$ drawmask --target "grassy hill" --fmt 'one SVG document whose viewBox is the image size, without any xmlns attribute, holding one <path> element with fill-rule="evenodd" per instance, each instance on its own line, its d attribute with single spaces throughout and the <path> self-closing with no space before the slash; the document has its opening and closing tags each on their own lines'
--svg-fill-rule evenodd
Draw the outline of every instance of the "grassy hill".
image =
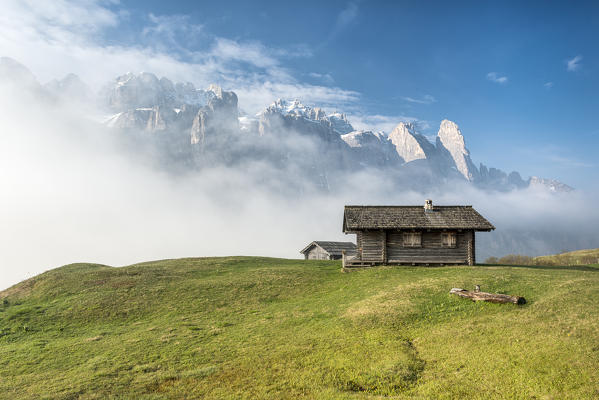
<svg viewBox="0 0 599 400">
<path fill-rule="evenodd" d="M 73 264 L 49 271 L 0 293 L 0 399 L 211 398 L 291 398 L 358 399 L 391 396 L 398 398 L 599 398 L 599 270 L 598 266 L 572 267 L 379 267 L 342 274 L 339 262 L 232 257 L 156 261 L 119 268 L 90 264 Z M 483 290 L 521 295 L 529 302 L 523 306 L 476 303 L 447 294 L 451 287 L 471 288 L 479 283 Z"/>
<path fill-rule="evenodd" d="M 581 250 L 552 255 L 536 257 L 534 259 L 535 264 L 543 265 L 583 265 L 593 263 L 599 263 L 599 249 L 587 249 L 585 250 Z"/>
</svg>

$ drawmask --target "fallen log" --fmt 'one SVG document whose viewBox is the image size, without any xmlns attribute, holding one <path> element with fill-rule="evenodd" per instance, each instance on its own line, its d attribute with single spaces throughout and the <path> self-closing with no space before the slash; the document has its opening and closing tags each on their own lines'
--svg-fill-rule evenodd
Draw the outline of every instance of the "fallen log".
<svg viewBox="0 0 599 400">
<path fill-rule="evenodd" d="M 468 298 L 474 301 L 485 301 L 495 303 L 512 303 L 520 305 L 527 303 L 524 297 L 508 295 L 504 294 L 499 294 L 483 292 L 477 290 L 473 291 L 469 291 L 464 289 L 458 288 L 453 288 L 450 290 L 450 294 L 454 294 L 464 298 Z"/>
</svg>

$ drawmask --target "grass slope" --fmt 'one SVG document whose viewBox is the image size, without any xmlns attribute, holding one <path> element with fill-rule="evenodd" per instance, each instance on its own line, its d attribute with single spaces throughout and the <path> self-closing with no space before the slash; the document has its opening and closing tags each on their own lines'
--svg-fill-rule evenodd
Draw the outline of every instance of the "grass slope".
<svg viewBox="0 0 599 400">
<path fill-rule="evenodd" d="M 342 274 L 339 262 L 291 260 L 249 257 L 161 260 L 120 268 L 78 263 L 49 271 L 0 293 L 0 399 L 211 398 L 293 398 L 358 399 L 391 396 L 398 398 L 501 398 L 576 399 L 599 398 L 599 267 L 379 267 Z M 479 283 L 483 290 L 523 295 L 529 302 L 524 306 L 475 303 L 447 294 L 451 287 L 470 288 Z"/>
<path fill-rule="evenodd" d="M 553 255 L 535 257 L 533 260 L 536 264 L 543 265 L 541 264 L 550 265 L 582 265 L 590 263 L 599 263 L 599 249 L 586 249 L 584 250 L 580 250 Z"/>
</svg>

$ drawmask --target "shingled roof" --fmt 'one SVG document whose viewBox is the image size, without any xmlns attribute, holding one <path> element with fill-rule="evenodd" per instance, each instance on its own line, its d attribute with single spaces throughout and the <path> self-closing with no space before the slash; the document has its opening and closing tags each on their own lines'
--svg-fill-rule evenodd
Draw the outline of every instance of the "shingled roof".
<svg viewBox="0 0 599 400">
<path fill-rule="evenodd" d="M 343 232 L 368 229 L 472 229 L 480 231 L 489 231 L 496 228 L 483 217 L 471 206 L 434 206 L 432 210 L 426 210 L 421 206 L 351 206 L 345 206 L 343 225 Z"/>
<path fill-rule="evenodd" d="M 349 253 L 355 253 L 357 248 L 353 242 L 344 242 L 322 241 L 313 241 L 299 253 L 304 253 L 312 247 L 312 246 L 317 245 L 322 248 L 331 255 L 341 255 L 343 250 Z"/>
</svg>

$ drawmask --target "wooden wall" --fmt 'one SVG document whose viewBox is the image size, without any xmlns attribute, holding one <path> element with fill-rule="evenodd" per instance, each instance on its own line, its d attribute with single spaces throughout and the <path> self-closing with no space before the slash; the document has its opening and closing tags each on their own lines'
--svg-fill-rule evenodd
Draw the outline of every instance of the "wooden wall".
<svg viewBox="0 0 599 400">
<path fill-rule="evenodd" d="M 383 247 L 385 235 L 383 231 L 378 230 L 376 231 L 365 231 L 361 232 L 359 248 L 363 249 L 362 250 L 362 261 L 384 262 L 384 247 Z"/>
<path fill-rule="evenodd" d="M 305 253 L 305 259 L 314 260 L 328 260 L 329 258 L 329 254 L 322 249 L 321 247 L 317 246 L 313 246 L 309 251 Z"/>
<path fill-rule="evenodd" d="M 361 260 L 367 262 L 412 264 L 410 263 L 427 264 L 449 264 L 456 263 L 473 265 L 475 261 L 474 256 L 475 249 L 474 242 L 474 231 L 468 231 L 457 232 L 455 248 L 443 247 L 441 243 L 441 231 L 422 232 L 421 247 L 403 247 L 403 232 L 390 230 L 386 231 L 379 230 L 357 232 L 358 258 L 361 250 Z"/>
</svg>

